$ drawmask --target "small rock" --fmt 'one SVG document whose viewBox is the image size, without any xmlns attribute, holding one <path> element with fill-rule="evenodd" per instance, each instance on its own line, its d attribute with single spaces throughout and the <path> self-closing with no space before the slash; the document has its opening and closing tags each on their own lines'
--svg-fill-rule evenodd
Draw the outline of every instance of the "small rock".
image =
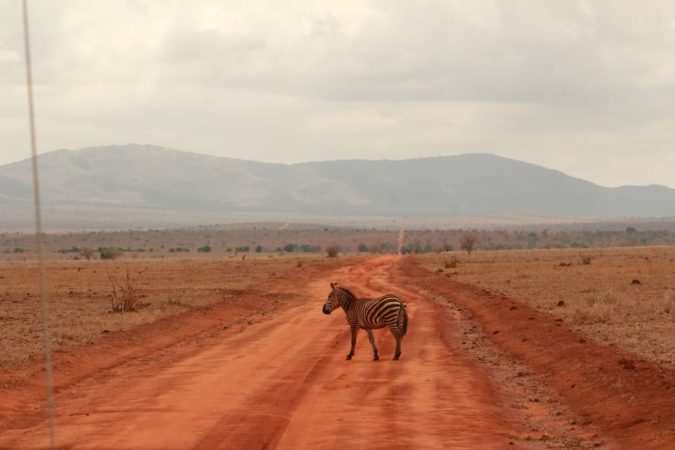
<svg viewBox="0 0 675 450">
<path fill-rule="evenodd" d="M 641 283 L 642 282 L 638 279 L 633 279 L 631 282 L 632 285 L 640 285 Z"/>
<path fill-rule="evenodd" d="M 557 305 L 558 307 L 562 307 L 565 306 L 565 302 L 563 300 L 559 300 L 561 301 L 558 301 Z"/>
</svg>

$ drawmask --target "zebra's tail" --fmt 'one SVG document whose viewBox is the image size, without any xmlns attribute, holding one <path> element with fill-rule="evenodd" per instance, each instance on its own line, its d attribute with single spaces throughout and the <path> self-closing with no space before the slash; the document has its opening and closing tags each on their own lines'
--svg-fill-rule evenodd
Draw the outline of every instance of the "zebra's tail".
<svg viewBox="0 0 675 450">
<path fill-rule="evenodd" d="M 399 310 L 398 318 L 397 319 L 397 325 L 400 327 L 401 331 L 401 335 L 403 336 L 406 334 L 407 330 L 408 322 L 408 318 L 406 306 L 405 302 L 401 301 L 401 306 Z"/>
</svg>

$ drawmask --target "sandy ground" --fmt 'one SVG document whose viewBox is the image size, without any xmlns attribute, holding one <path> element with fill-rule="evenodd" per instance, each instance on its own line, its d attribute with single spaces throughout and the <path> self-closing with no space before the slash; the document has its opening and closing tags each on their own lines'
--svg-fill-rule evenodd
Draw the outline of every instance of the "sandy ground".
<svg viewBox="0 0 675 450">
<path fill-rule="evenodd" d="M 58 446 L 67 449 L 110 449 L 387 448 L 620 448 L 640 442 L 641 448 L 664 448 L 675 443 L 672 418 L 658 408 L 662 421 L 654 426 L 652 416 L 632 418 L 639 423 L 648 422 L 651 427 L 626 436 L 606 424 L 583 420 L 584 407 L 541 377 L 527 376 L 539 370 L 524 351 L 519 359 L 503 351 L 508 345 L 490 340 L 492 334 L 480 324 L 490 320 L 452 303 L 457 287 L 447 286 L 449 294 L 398 276 L 402 258 L 384 256 L 312 275 L 302 289 L 306 302 L 265 316 L 251 317 L 247 322 L 195 336 L 175 335 L 174 345 L 149 349 L 71 383 L 61 382 L 56 394 Z M 344 316 L 340 310 L 327 317 L 320 312 L 331 281 L 337 281 L 364 296 L 393 291 L 402 295 L 409 306 L 410 325 L 401 360 L 392 362 L 393 338 L 385 332 L 375 333 L 382 359 L 374 363 L 366 334 L 361 332 L 354 361 L 345 361 L 350 338 Z M 26 411 L 18 406 L 2 412 L 5 425 L 0 436 L 0 449 L 39 449 L 48 447 L 47 422 L 37 414 L 22 418 Z M 17 405 L 22 393 L 4 390 L 3 396 Z M 631 401 L 639 402 L 643 393 L 636 387 Z M 171 341 L 171 327 L 166 327 L 164 340 Z M 298 279 L 288 281 L 289 288 L 297 286 Z M 662 392 L 675 392 L 663 384 Z"/>
</svg>

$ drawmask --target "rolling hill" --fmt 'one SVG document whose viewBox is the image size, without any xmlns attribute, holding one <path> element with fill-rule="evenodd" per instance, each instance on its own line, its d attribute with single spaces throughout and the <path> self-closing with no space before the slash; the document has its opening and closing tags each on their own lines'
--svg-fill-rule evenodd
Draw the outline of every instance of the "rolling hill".
<svg viewBox="0 0 675 450">
<path fill-rule="evenodd" d="M 403 160 L 347 160 L 303 163 L 290 165 L 249 161 L 210 156 L 145 145 L 124 145 L 55 151 L 41 155 L 40 161 L 43 201 L 46 208 L 78 208 L 91 212 L 100 209 L 168 210 L 180 212 L 230 212 L 260 214 L 274 213 L 291 214 L 408 217 L 435 217 L 478 214 L 509 214 L 586 217 L 652 217 L 675 216 L 675 190 L 661 186 L 629 186 L 608 188 L 539 166 L 488 154 L 471 154 Z M 6 212 L 14 208 L 17 212 L 31 207 L 32 191 L 30 160 L 0 166 L 0 203 Z M 12 221 L 5 216 L 5 224 Z"/>
</svg>

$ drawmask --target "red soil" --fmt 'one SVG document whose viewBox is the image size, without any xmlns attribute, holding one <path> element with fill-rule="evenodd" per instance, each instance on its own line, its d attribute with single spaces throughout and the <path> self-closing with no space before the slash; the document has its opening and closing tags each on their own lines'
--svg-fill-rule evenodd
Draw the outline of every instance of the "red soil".
<svg viewBox="0 0 675 450">
<path fill-rule="evenodd" d="M 471 312 L 482 326 L 483 333 L 497 346 L 515 356 L 533 370 L 560 395 L 567 405 L 582 416 L 583 423 L 592 424 L 605 435 L 613 438 L 624 448 L 652 448 L 656 449 L 675 448 L 675 371 L 660 367 L 650 362 L 638 359 L 619 348 L 604 346 L 587 340 L 567 327 L 561 320 L 537 311 L 518 301 L 494 295 L 470 285 L 455 282 L 431 273 L 415 265 L 411 258 L 401 266 L 401 273 L 418 284 L 448 297 Z"/>
<path fill-rule="evenodd" d="M 446 306 L 427 297 L 423 290 L 432 288 L 472 309 L 489 337 L 499 346 L 517 354 L 576 409 L 593 421 L 590 425 L 579 424 L 563 431 L 586 447 L 588 434 L 599 433 L 604 444 L 664 448 L 673 443 L 672 375 L 636 360 L 634 370 L 616 363 L 622 355 L 616 350 L 579 342 L 579 337 L 548 317 L 529 310 L 515 301 L 491 298 L 465 286 L 434 278 L 405 259 L 388 256 L 363 260 L 351 266 L 307 271 L 308 280 L 281 278 L 274 286 L 275 292 L 299 290 L 306 294 L 306 302 L 291 308 L 277 308 L 273 314 L 254 314 L 264 301 L 249 297 L 236 308 L 219 305 L 113 336 L 104 345 L 56 358 L 57 437 L 60 448 L 80 449 L 263 448 L 504 448 L 538 448 L 554 445 L 531 441 L 523 414 L 511 406 L 495 376 L 457 344 L 462 339 L 456 319 Z M 395 340 L 384 331 L 376 335 L 382 361 L 374 362 L 365 332 L 360 334 L 354 361 L 345 361 L 350 336 L 341 310 L 326 318 L 320 311 L 331 281 L 337 281 L 364 296 L 393 291 L 404 296 L 409 308 L 410 325 L 400 361 L 391 361 Z M 37 408 L 43 386 L 35 377 L 13 389 L 6 385 L 11 375 L 3 375 L 0 448 L 47 448 L 46 421 Z M 401 260 L 405 277 L 425 288 L 404 287 L 394 275 Z M 545 408 L 532 408 L 527 410 L 529 421 L 548 420 Z M 246 316 L 225 330 L 221 324 Z M 621 379 L 622 390 L 611 385 Z M 22 369 L 26 376 L 36 367 Z"/>
</svg>

